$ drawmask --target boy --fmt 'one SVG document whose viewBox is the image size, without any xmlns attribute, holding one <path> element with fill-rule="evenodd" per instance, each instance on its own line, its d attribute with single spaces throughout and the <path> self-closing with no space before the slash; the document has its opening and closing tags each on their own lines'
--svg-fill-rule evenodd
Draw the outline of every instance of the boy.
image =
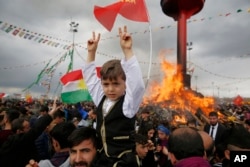
<svg viewBox="0 0 250 167">
<path fill-rule="evenodd" d="M 100 34 L 96 35 L 93 31 L 93 38 L 88 41 L 88 55 L 86 63 L 83 68 L 83 72 L 86 84 L 94 102 L 97 107 L 97 123 L 96 130 L 102 142 L 103 148 L 101 152 L 102 157 L 100 161 L 104 161 L 106 165 L 104 166 L 112 166 L 115 162 L 119 161 L 122 156 L 133 150 L 135 144 L 134 141 L 130 139 L 131 132 L 135 130 L 135 116 L 138 110 L 145 90 L 145 86 L 143 80 L 139 64 L 133 53 L 132 46 L 132 38 L 127 32 L 127 28 L 125 25 L 123 29 L 119 28 L 120 45 L 124 54 L 124 58 L 121 60 L 110 60 L 103 65 L 100 72 L 100 79 L 97 77 L 94 62 L 98 43 L 100 39 Z"/>
</svg>

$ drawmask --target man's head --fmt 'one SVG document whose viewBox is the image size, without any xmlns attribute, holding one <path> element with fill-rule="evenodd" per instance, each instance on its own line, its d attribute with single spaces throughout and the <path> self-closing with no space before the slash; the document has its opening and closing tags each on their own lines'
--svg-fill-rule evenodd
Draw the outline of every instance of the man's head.
<svg viewBox="0 0 250 167">
<path fill-rule="evenodd" d="M 146 121 L 149 120 L 150 114 L 150 108 L 148 107 L 144 107 L 146 108 L 143 108 L 141 112 L 141 116 L 142 120 Z"/>
<path fill-rule="evenodd" d="M 215 126 L 218 122 L 218 116 L 217 112 L 213 111 L 209 113 L 209 117 L 210 125 Z"/>
<path fill-rule="evenodd" d="M 246 119 L 244 122 L 244 127 L 248 130 L 246 131 L 250 132 L 250 119 Z"/>
<path fill-rule="evenodd" d="M 176 129 L 170 134 L 169 139 L 169 154 L 172 164 L 174 164 L 178 161 L 185 158 L 194 157 L 203 157 L 204 155 L 204 148 L 202 139 L 200 135 L 196 130 L 189 128 L 179 128 L 177 129 Z"/>
<path fill-rule="evenodd" d="M 149 149 L 149 145 L 147 136 L 140 134 L 135 134 L 134 138 L 136 146 L 135 150 L 137 155 L 142 159 L 144 159 L 145 158 L 147 154 Z"/>
<path fill-rule="evenodd" d="M 110 60 L 103 65 L 100 72 L 101 79 L 103 90 L 106 96 L 111 100 L 116 100 L 120 98 L 125 92 L 126 86 L 125 82 L 126 80 L 126 76 L 123 70 L 121 65 L 120 60 Z"/>
<path fill-rule="evenodd" d="M 11 124 L 11 129 L 15 134 L 26 133 L 30 130 L 30 125 L 29 121 L 24 118 L 18 118 L 14 120 L 13 120 Z"/>
<path fill-rule="evenodd" d="M 71 167 L 80 166 L 90 167 L 95 157 L 96 156 L 98 143 L 96 131 L 92 128 L 88 127 L 82 127 L 74 130 L 68 138 L 69 145 L 70 149 L 70 163 Z"/>
<path fill-rule="evenodd" d="M 46 105 L 42 105 L 40 109 L 40 115 L 47 115 L 49 110 L 48 106 Z"/>
<path fill-rule="evenodd" d="M 227 159 L 230 159 L 230 151 L 250 151 L 250 134 L 244 127 L 240 125 L 237 125 L 232 128 L 226 141 L 226 145 L 225 156 Z"/>
<path fill-rule="evenodd" d="M 54 148 L 56 152 L 58 152 L 62 149 L 67 148 L 69 148 L 69 144 L 67 138 L 76 128 L 76 126 L 71 122 L 63 122 L 54 126 L 52 130 L 50 131 L 50 135 L 52 139 L 52 143 L 53 147 Z"/>
<path fill-rule="evenodd" d="M 204 131 L 198 131 L 198 132 L 201 136 L 202 138 L 205 151 L 205 158 L 209 160 L 213 155 L 213 154 L 215 150 L 215 148 L 213 138 Z"/>
<path fill-rule="evenodd" d="M 0 112 L 0 126 L 3 126 L 5 123 L 6 116 L 6 112 L 7 108 L 3 109 L 1 109 Z"/>
</svg>

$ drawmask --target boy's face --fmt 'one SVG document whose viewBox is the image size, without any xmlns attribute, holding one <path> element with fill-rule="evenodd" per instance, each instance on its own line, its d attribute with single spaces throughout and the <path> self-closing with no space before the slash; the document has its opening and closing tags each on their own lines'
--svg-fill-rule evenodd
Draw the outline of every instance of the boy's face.
<svg viewBox="0 0 250 167">
<path fill-rule="evenodd" d="M 136 152 L 138 156 L 142 159 L 144 159 L 146 156 L 148 152 L 148 144 L 142 144 L 136 143 Z"/>
<path fill-rule="evenodd" d="M 105 79 L 107 80 L 102 80 L 102 85 L 104 93 L 109 99 L 114 101 L 115 100 L 119 99 L 125 92 L 126 87 L 125 82 L 121 77 L 117 77 L 117 80 L 113 80 Z"/>
</svg>

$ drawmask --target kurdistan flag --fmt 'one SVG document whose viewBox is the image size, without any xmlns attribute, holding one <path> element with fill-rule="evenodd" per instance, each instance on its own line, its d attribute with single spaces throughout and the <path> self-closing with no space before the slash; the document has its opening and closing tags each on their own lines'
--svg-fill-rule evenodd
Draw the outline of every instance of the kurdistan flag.
<svg viewBox="0 0 250 167">
<path fill-rule="evenodd" d="M 62 91 L 61 94 L 61 98 L 64 103 L 72 103 L 72 104 L 84 101 L 92 101 L 92 99 L 87 89 L 87 87 L 85 82 L 83 79 L 82 71 L 80 70 L 77 70 L 70 72 L 61 77 L 61 82 L 63 85 Z"/>
</svg>

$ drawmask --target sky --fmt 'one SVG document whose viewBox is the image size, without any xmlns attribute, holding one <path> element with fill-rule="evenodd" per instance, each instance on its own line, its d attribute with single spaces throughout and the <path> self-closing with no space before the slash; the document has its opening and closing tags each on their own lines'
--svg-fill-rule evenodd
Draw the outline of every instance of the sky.
<svg viewBox="0 0 250 167">
<path fill-rule="evenodd" d="M 113 28 L 110 32 L 101 25 L 94 16 L 93 11 L 95 5 L 100 6 L 105 6 L 117 2 L 117 0 L 42 0 L 0 0 L 0 50 L 0 92 L 11 94 L 21 94 L 30 93 L 34 96 L 38 96 L 49 93 L 49 96 L 59 95 L 61 86 L 59 80 L 60 76 L 66 73 L 70 61 L 68 56 L 64 61 L 57 63 L 60 58 L 68 52 L 64 47 L 73 43 L 77 44 L 74 51 L 73 65 L 73 69 L 80 69 L 87 55 L 86 46 L 86 41 L 91 38 L 93 31 L 101 33 L 101 38 L 98 49 L 96 60 L 96 64 L 100 66 L 106 61 L 114 58 L 119 59 L 123 56 L 117 36 L 119 27 L 126 25 L 133 38 L 133 50 L 139 61 L 142 70 L 145 83 L 150 87 L 150 83 L 156 81 L 160 82 L 162 74 L 160 53 L 165 53 L 164 58 L 168 61 L 176 63 L 177 57 L 177 22 L 172 18 L 163 13 L 160 4 L 160 0 L 145 0 L 149 16 L 150 22 L 135 22 L 118 15 Z M 187 20 L 187 43 L 192 42 L 191 50 L 187 50 L 187 66 L 188 70 L 194 69 L 191 78 L 191 88 L 196 90 L 206 96 L 233 97 L 240 95 L 243 97 L 250 97 L 250 75 L 249 71 L 250 59 L 250 33 L 249 29 L 250 23 L 250 0 L 206 0 L 202 10 Z M 24 91 L 30 84 L 36 81 L 38 76 L 48 63 L 49 67 L 58 63 L 53 74 L 49 75 L 43 75 L 38 84 L 32 86 L 29 90 Z M 4 25 L 8 26 L 12 25 L 34 35 L 32 39 L 25 38 L 19 34 L 13 35 L 14 28 L 11 32 L 6 32 Z M 78 23 L 77 32 L 73 33 L 70 29 L 70 22 Z M 38 42 L 41 38 L 48 40 L 46 43 Z M 52 46 L 53 41 L 58 43 L 58 47 Z M 47 84 L 44 87 L 41 83 Z M 48 85 L 51 86 L 48 92 Z M 52 41 L 49 45 L 48 41 Z"/>
</svg>

